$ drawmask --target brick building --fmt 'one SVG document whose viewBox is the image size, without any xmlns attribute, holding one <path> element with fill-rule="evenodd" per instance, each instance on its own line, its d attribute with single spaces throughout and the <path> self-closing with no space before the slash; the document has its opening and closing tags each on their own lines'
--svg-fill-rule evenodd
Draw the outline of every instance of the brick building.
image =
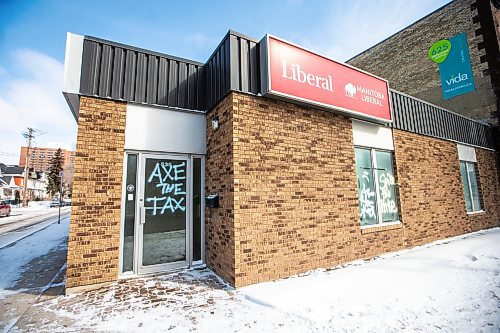
<svg viewBox="0 0 500 333">
<path fill-rule="evenodd" d="M 471 118 L 497 125 L 500 114 L 500 58 L 499 45 L 500 37 L 499 20 L 500 16 L 499 11 L 500 6 L 498 1 L 480 0 L 456 0 L 449 3 L 351 59 L 346 62 L 388 80 L 392 88 L 459 113 Z M 443 98 L 440 76 L 439 66 L 430 60 L 428 56 L 428 50 L 436 42 L 443 39 L 447 39 L 465 32 L 467 41 L 475 87 L 474 91 L 448 99 Z"/>
<path fill-rule="evenodd" d="M 28 161 L 28 167 L 37 172 L 43 172 L 48 174 L 49 171 L 50 161 L 56 154 L 58 148 L 32 147 L 30 150 Z M 74 164 L 75 155 L 75 151 L 61 149 L 63 154 L 63 167 Z M 20 156 L 19 165 L 24 168 L 26 164 L 26 155 L 28 150 L 27 147 L 21 147 L 21 151 Z"/>
<path fill-rule="evenodd" d="M 497 157 L 491 136 L 491 127 L 443 108 L 389 88 L 385 80 L 344 64 L 338 63 L 273 36 L 257 40 L 230 30 L 205 64 L 91 37 L 68 34 L 66 53 L 64 94 L 78 125 L 74 178 L 72 215 L 68 245 L 67 292 L 97 286 L 122 278 L 183 267 L 206 265 L 230 284 L 237 287 L 291 275 L 422 244 L 443 238 L 500 225 L 500 190 Z"/>
</svg>

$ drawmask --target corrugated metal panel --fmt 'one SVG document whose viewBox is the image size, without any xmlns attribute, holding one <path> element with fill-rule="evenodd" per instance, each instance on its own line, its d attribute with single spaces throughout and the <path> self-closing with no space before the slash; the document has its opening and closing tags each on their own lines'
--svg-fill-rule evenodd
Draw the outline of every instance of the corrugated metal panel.
<svg viewBox="0 0 500 333">
<path fill-rule="evenodd" d="M 490 126 L 478 122 L 421 100 L 399 92 L 390 90 L 394 117 L 393 127 L 399 129 L 430 136 L 460 142 L 476 146 L 494 149 Z"/>
<path fill-rule="evenodd" d="M 207 81 L 206 89 L 208 97 L 206 107 L 209 109 L 214 106 L 217 102 L 231 90 L 255 94 L 260 94 L 260 66 L 259 45 L 259 41 L 230 30 L 207 61 L 204 70 L 207 76 L 206 83 Z"/>
<path fill-rule="evenodd" d="M 116 48 L 114 53 L 113 68 L 112 86 L 111 93 L 111 98 L 116 99 L 120 99 L 123 94 L 125 66 L 125 54 L 124 50 L 120 48 Z"/>
<path fill-rule="evenodd" d="M 80 92 L 84 95 L 95 96 L 112 99 L 197 110 L 206 110 L 206 104 L 201 91 L 205 85 L 197 82 L 203 78 L 201 74 L 203 64 L 163 54 L 136 48 L 91 37 L 85 37 L 84 41 Z"/>
<path fill-rule="evenodd" d="M 257 95 L 261 93 L 259 41 L 240 34 L 233 31 L 229 31 L 205 64 L 107 41 L 85 36 L 82 64 L 82 71 L 80 87 L 82 94 L 127 101 L 195 110 L 207 110 L 211 108 L 231 90 Z M 392 109 L 394 120 L 391 127 L 416 133 L 493 149 L 490 127 L 474 121 L 449 111 L 399 92 L 391 90 Z"/>
</svg>

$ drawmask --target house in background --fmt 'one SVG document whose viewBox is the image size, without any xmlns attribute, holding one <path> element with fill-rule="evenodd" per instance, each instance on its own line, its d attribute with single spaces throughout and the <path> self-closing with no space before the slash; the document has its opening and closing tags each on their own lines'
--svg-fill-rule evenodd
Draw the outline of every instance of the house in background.
<svg viewBox="0 0 500 333">
<path fill-rule="evenodd" d="M 0 194 L 0 199 L 4 199 L 15 200 L 15 192 L 19 191 L 20 197 L 23 197 L 24 183 L 24 168 L 16 165 L 7 165 L 0 163 L 0 185 L 1 189 Z M 35 172 L 29 169 L 28 174 L 28 181 L 27 186 L 28 196 L 28 200 L 43 200 L 48 199 L 47 189 L 48 179 L 44 172 Z"/>
<path fill-rule="evenodd" d="M 15 200 L 15 190 L 19 191 L 20 189 L 15 185 L 14 178 L 11 176 L 0 176 L 0 200 Z"/>
</svg>

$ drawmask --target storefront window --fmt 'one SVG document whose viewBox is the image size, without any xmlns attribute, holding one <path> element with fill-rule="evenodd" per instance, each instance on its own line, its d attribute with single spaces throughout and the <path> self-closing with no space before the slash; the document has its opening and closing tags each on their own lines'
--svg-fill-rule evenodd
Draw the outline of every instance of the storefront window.
<svg viewBox="0 0 500 333">
<path fill-rule="evenodd" d="M 393 163 L 393 153 L 389 151 L 377 150 L 378 149 L 355 147 L 356 168 L 358 184 L 358 192 L 361 226 L 375 225 L 390 222 L 395 222 L 399 220 L 396 185 L 395 181 Z"/>
<path fill-rule="evenodd" d="M 464 194 L 465 199 L 466 203 L 466 208 L 467 212 L 482 211 L 482 202 L 480 194 L 480 188 L 479 183 L 477 177 L 477 171 L 476 163 L 463 161 L 460 161 L 460 170 L 462 178 Z"/>
</svg>

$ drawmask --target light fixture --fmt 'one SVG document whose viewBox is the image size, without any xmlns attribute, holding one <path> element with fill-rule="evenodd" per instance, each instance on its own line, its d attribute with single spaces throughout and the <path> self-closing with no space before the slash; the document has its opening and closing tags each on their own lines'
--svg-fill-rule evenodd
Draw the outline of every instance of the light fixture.
<svg viewBox="0 0 500 333">
<path fill-rule="evenodd" d="M 219 117 L 216 115 L 215 114 L 212 118 L 212 126 L 213 130 L 217 130 L 219 126 Z"/>
</svg>

